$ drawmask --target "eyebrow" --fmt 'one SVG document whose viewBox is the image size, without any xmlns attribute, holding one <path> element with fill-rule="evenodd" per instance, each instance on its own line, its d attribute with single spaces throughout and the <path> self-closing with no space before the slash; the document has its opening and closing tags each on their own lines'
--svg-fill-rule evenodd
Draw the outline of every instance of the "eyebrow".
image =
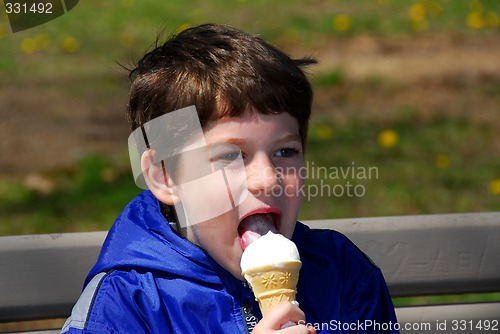
<svg viewBox="0 0 500 334">
<path fill-rule="evenodd" d="M 239 146 L 243 145 L 246 141 L 246 140 L 238 138 L 228 138 L 217 142 L 211 143 L 207 146 L 215 146 L 227 144 L 231 144 Z M 282 143 L 286 142 L 295 141 L 302 142 L 301 138 L 299 134 L 288 134 L 276 140 L 276 143 Z"/>
<path fill-rule="evenodd" d="M 276 142 L 280 143 L 292 141 L 297 141 L 302 142 L 302 140 L 299 134 L 288 134 L 281 138 L 276 141 Z"/>
<path fill-rule="evenodd" d="M 239 146 L 245 143 L 245 141 L 244 139 L 236 138 L 230 138 L 226 139 L 223 139 L 223 140 L 212 143 L 211 143 L 207 146 L 215 146 L 227 144 L 231 144 Z"/>
</svg>

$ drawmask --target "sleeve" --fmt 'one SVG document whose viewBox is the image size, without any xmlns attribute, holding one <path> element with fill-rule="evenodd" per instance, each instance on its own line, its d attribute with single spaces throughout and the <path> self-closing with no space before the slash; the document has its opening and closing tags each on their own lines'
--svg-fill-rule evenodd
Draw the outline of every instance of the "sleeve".
<svg viewBox="0 0 500 334">
<path fill-rule="evenodd" d="M 64 324 L 61 333 L 78 334 L 132 333 L 171 333 L 168 324 L 158 324 L 159 319 L 167 319 L 158 315 L 160 307 L 155 298 L 145 293 L 143 287 L 149 285 L 132 272 L 113 272 L 109 273 L 101 273 L 95 276 L 86 287 L 73 309 L 71 315 Z"/>
</svg>

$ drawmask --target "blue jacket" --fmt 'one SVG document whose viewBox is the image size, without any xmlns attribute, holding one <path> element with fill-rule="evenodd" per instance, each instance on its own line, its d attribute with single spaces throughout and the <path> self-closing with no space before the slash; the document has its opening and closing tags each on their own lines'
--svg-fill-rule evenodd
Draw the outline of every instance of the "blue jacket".
<svg viewBox="0 0 500 334">
<path fill-rule="evenodd" d="M 97 262 L 86 279 L 84 291 L 63 328 L 63 333 L 248 333 L 261 317 L 260 310 L 248 285 L 232 276 L 201 249 L 175 233 L 161 213 L 159 202 L 149 191 L 144 191 L 126 207 L 109 232 Z M 303 264 L 299 278 L 297 299 L 306 316 L 306 321 L 311 324 L 321 333 L 399 333 L 396 331 L 380 331 L 381 327 L 396 322 L 393 306 L 382 273 L 356 246 L 340 233 L 327 230 L 313 230 L 298 222 L 292 239 L 298 247 Z"/>
</svg>

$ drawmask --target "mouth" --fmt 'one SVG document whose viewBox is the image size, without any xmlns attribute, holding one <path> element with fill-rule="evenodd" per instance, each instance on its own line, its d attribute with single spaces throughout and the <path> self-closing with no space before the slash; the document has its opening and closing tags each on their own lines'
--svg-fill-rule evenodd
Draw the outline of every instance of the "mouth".
<svg viewBox="0 0 500 334">
<path fill-rule="evenodd" d="M 238 228 L 238 232 L 240 244 L 242 251 L 251 243 L 270 231 L 274 233 L 279 233 L 281 221 L 281 210 L 271 207 L 267 208 L 261 208 L 250 212 L 241 217 Z"/>
</svg>

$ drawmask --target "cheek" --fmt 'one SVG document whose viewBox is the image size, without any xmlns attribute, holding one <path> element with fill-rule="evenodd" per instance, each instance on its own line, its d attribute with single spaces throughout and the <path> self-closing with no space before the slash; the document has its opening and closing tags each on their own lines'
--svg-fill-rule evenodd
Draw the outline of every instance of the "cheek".
<svg viewBox="0 0 500 334">
<path fill-rule="evenodd" d="M 189 220 L 189 225 L 193 225 L 208 221 L 225 214 L 231 211 L 239 203 L 234 200 L 240 197 L 233 195 L 240 192 L 235 191 L 227 181 L 228 177 L 224 175 L 220 170 L 202 178 L 197 179 L 193 181 L 179 185 L 177 189 L 182 205 Z"/>
<path fill-rule="evenodd" d="M 283 184 L 285 191 L 283 197 L 285 203 L 286 209 L 284 212 L 281 231 L 280 232 L 290 239 L 292 235 L 295 227 L 295 226 L 302 200 L 305 196 L 305 179 L 297 175 L 289 175 L 283 180 Z"/>
<path fill-rule="evenodd" d="M 248 194 L 244 164 L 242 159 L 238 159 L 232 163 L 216 168 L 211 165 L 211 172 L 203 176 L 191 179 L 185 179 L 189 182 L 180 183 L 177 188 L 178 194 L 190 224 L 196 224 L 207 221 L 225 214 L 231 211 L 243 201 Z"/>
<path fill-rule="evenodd" d="M 301 201 L 305 195 L 304 190 L 306 174 L 305 167 L 300 167 L 293 172 L 283 175 L 283 184 L 282 184 L 285 189 L 284 194 L 292 201 Z"/>
<path fill-rule="evenodd" d="M 212 219 L 189 227 L 191 238 L 188 237 L 189 240 L 206 250 L 211 254 L 220 252 L 227 248 L 232 246 L 237 243 L 237 221 L 234 216 L 233 211 L 231 211 Z"/>
</svg>

